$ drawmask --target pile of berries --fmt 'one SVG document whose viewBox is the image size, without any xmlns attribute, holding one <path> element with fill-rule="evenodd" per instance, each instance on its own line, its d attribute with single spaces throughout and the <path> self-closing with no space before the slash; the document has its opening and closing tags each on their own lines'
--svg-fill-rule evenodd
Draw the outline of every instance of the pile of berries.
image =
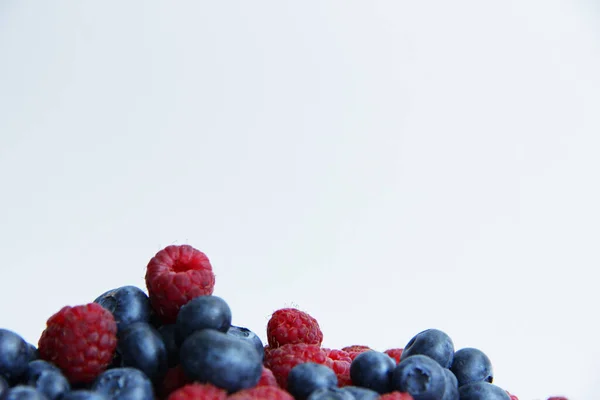
<svg viewBox="0 0 600 400">
<path fill-rule="evenodd" d="M 311 315 L 294 308 L 283 308 L 273 313 L 266 327 L 267 344 L 263 344 L 255 333 L 246 328 L 232 325 L 232 312 L 225 300 L 213 294 L 215 279 L 211 265 L 205 254 L 187 245 L 172 245 L 158 252 L 148 263 L 145 278 L 147 292 L 135 286 L 124 286 L 103 293 L 89 304 L 65 307 L 50 317 L 36 347 L 11 330 L 0 329 L 0 400 L 258 400 L 505 400 L 518 399 L 493 383 L 492 363 L 483 352 L 474 348 L 455 349 L 451 338 L 441 330 L 431 329 L 418 333 L 404 347 L 377 351 L 361 344 L 333 350 L 322 346 L 323 334 L 318 323 Z M 555 397 L 548 400 L 567 399 Z"/>
</svg>

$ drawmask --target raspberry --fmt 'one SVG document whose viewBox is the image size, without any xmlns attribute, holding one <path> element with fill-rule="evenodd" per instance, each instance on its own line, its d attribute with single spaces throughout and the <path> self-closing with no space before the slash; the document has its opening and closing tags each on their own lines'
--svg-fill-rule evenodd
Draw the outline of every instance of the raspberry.
<svg viewBox="0 0 600 400">
<path fill-rule="evenodd" d="M 338 387 L 352 386 L 352 381 L 350 375 L 350 364 L 348 363 L 335 361 L 331 367 L 334 371 L 338 379 Z"/>
<path fill-rule="evenodd" d="M 264 366 L 263 367 L 260 379 L 256 386 L 272 386 L 279 387 L 279 385 L 272 371 L 268 368 Z"/>
<path fill-rule="evenodd" d="M 349 353 L 354 352 L 362 352 L 367 351 L 372 349 L 368 346 L 364 345 L 350 345 L 352 346 L 347 346 L 340 349 Z"/>
<path fill-rule="evenodd" d="M 368 346 L 364 345 L 350 345 L 352 346 L 347 346 L 340 349 L 349 353 L 356 352 L 364 352 L 372 349 Z"/>
<path fill-rule="evenodd" d="M 198 399 L 207 400 L 227 400 L 227 392 L 224 390 L 210 384 L 192 383 L 184 386 L 178 389 L 169 395 L 168 400 L 200 400 Z"/>
<path fill-rule="evenodd" d="M 512 394 L 509 392 L 505 390 L 508 395 L 509 395 L 510 399 L 511 400 L 519 400 L 517 396 Z"/>
<path fill-rule="evenodd" d="M 268 354 L 271 350 L 273 350 L 272 346 L 266 345 L 264 347 L 264 357 L 266 358 Z"/>
<path fill-rule="evenodd" d="M 403 350 L 402 348 L 394 348 L 386 350 L 383 352 L 396 360 L 397 365 L 400 361 L 400 360 Z"/>
<path fill-rule="evenodd" d="M 403 392 L 394 391 L 386 394 L 384 394 L 378 399 L 381 400 L 414 400 L 414 399 L 409 393 Z"/>
<path fill-rule="evenodd" d="M 307 362 L 311 362 L 324 365 L 331 366 L 333 362 L 327 355 L 326 352 L 317 345 L 299 343 L 295 344 L 288 344 L 269 351 L 265 356 L 265 366 L 271 370 L 281 388 L 287 389 L 287 380 L 289 373 L 293 367 L 301 363 Z"/>
<path fill-rule="evenodd" d="M 113 359 L 117 343 L 117 325 L 112 313 L 96 303 L 91 303 L 73 307 L 67 306 L 63 308 L 47 320 L 47 327 L 43 332 L 38 344 L 40 358 L 57 365 L 72 384 L 91 382 L 102 372 L 106 369 Z"/>
<path fill-rule="evenodd" d="M 323 334 L 316 319 L 304 312 L 294 308 L 285 308 L 277 310 L 273 313 L 267 325 L 267 337 L 270 347 L 275 348 L 286 344 L 305 343 L 303 344 L 321 345 L 323 338 Z"/>
<path fill-rule="evenodd" d="M 168 369 L 166 374 L 162 381 L 162 385 L 159 386 L 159 390 L 160 398 L 165 399 L 172 393 L 176 390 L 182 387 L 191 382 L 185 374 L 181 365 L 177 365 L 169 369 Z"/>
<path fill-rule="evenodd" d="M 328 357 L 331 361 L 331 367 L 334 371 L 338 379 L 338 386 L 341 387 L 352 385 L 352 382 L 350 376 L 350 367 L 352 360 L 348 352 L 342 350 L 328 349 L 324 349 Z"/>
<path fill-rule="evenodd" d="M 354 360 L 357 356 L 363 352 L 370 350 L 371 350 L 371 348 L 367 346 L 363 345 L 351 345 L 353 346 L 349 346 L 342 348 L 342 350 L 347 352 L 352 360 Z"/>
<path fill-rule="evenodd" d="M 188 245 L 171 245 L 158 252 L 148 263 L 145 278 L 151 304 L 154 310 L 165 324 L 174 323 L 180 308 L 194 297 L 213 294 L 215 279 L 210 262 L 205 254 Z"/>
<path fill-rule="evenodd" d="M 553 396 L 551 397 L 550 397 L 546 400 L 569 400 L 565 397 L 561 396 Z"/>
<path fill-rule="evenodd" d="M 326 353 L 328 357 L 334 361 L 351 363 L 353 361 L 352 360 L 348 352 L 342 350 L 323 348 L 323 349 Z"/>
<path fill-rule="evenodd" d="M 253 388 L 242 390 L 228 397 L 227 400 L 266 400 L 264 399 L 273 400 L 294 400 L 294 398 L 287 392 L 277 387 L 269 386 L 258 386 Z"/>
</svg>

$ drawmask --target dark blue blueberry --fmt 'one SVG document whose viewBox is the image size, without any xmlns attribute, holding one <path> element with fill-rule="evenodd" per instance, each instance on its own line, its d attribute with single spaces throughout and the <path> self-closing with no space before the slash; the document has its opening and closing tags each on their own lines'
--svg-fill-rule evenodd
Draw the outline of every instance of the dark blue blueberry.
<svg viewBox="0 0 600 400">
<path fill-rule="evenodd" d="M 42 372 L 47 371 L 62 372 L 59 368 L 53 364 L 47 361 L 43 360 L 34 360 L 29 362 L 25 371 L 22 377 L 22 381 L 27 384 L 30 382 L 37 380 Z"/>
<path fill-rule="evenodd" d="M 160 316 L 153 310 L 155 309 L 151 309 L 151 311 L 149 321 L 151 325 L 158 329 L 159 328 L 164 325 L 164 324 Z"/>
<path fill-rule="evenodd" d="M 89 390 L 85 390 L 81 389 L 82 390 L 74 390 L 64 394 L 61 400 L 111 400 L 107 395 L 102 393 Z"/>
<path fill-rule="evenodd" d="M 228 391 L 233 392 L 255 386 L 259 381 L 262 371 L 262 361 L 254 347 L 247 343 L 220 331 L 205 329 L 194 333 L 185 340 L 180 349 L 180 361 L 183 369 L 188 378 L 195 381 L 212 384 Z"/>
<path fill-rule="evenodd" d="M 381 394 L 389 392 L 391 383 L 390 380 L 391 374 L 396 366 L 396 361 L 383 352 L 369 350 L 358 355 L 351 364 L 350 369 L 350 376 L 354 385 L 371 389 Z"/>
<path fill-rule="evenodd" d="M 154 400 L 154 393 L 152 384 L 148 377 L 142 372 L 134 368 L 124 367 L 126 368 L 116 368 L 105 371 L 96 379 L 90 390 L 106 395 L 110 400 Z"/>
<path fill-rule="evenodd" d="M 392 390 L 410 393 L 415 400 L 440 400 L 444 394 L 446 383 L 446 377 L 443 369 L 436 361 L 429 357 L 424 355 L 414 355 L 403 360 L 397 365 L 392 374 L 391 380 L 392 386 Z"/>
<path fill-rule="evenodd" d="M 8 388 L 9 390 L 10 386 L 6 379 L 0 375 L 0 397 L 1 399 L 3 394 Z"/>
<path fill-rule="evenodd" d="M 459 389 L 460 400 L 510 400 L 510 396 L 506 392 L 506 391 L 495 385 L 490 383 L 480 381 L 461 386 Z"/>
<path fill-rule="evenodd" d="M 456 377 L 452 371 L 450 369 L 444 368 L 444 372 L 446 375 L 447 380 L 451 385 L 457 387 L 458 389 L 458 381 Z"/>
<path fill-rule="evenodd" d="M 44 394 L 32 387 L 23 385 L 17 385 L 5 391 L 2 396 L 2 400 L 48 400 Z"/>
<path fill-rule="evenodd" d="M 29 361 L 31 361 L 39 359 L 39 352 L 37 348 L 37 347 L 30 343 L 28 343 L 29 351 Z"/>
<path fill-rule="evenodd" d="M 37 360 L 29 363 L 28 368 L 25 373 L 25 384 L 34 388 L 41 392 L 50 400 L 55 400 L 62 396 L 65 393 L 71 390 L 71 386 L 66 378 L 58 368 L 53 365 L 41 360 Z"/>
<path fill-rule="evenodd" d="M 117 351 L 120 357 L 122 366 L 140 369 L 151 381 L 156 382 L 163 378 L 168 368 L 167 350 L 161 336 L 155 328 L 146 322 L 136 322 L 128 325 L 121 330 L 118 334 Z"/>
<path fill-rule="evenodd" d="M 458 385 L 457 379 L 450 369 L 444 368 L 444 372 L 446 380 L 445 385 L 445 389 L 444 394 L 441 400 L 459 400 Z"/>
<path fill-rule="evenodd" d="M 324 388 L 315 390 L 306 400 L 355 400 L 355 398 L 351 392 L 347 391 L 342 388 Z"/>
<path fill-rule="evenodd" d="M 453 362 L 450 368 L 456 377 L 458 382 L 459 387 L 469 383 L 481 381 L 492 383 L 493 381 L 493 369 L 490 359 L 480 350 L 473 348 L 464 348 L 455 352 Z"/>
<path fill-rule="evenodd" d="M 179 362 L 179 348 L 176 337 L 176 324 L 167 324 L 159 327 L 158 330 L 162 338 L 166 348 L 168 360 L 169 367 L 175 367 Z"/>
<path fill-rule="evenodd" d="M 26 369 L 21 378 L 22 382 L 29 385 L 31 382 L 35 382 L 40 376 L 43 372 L 48 371 L 56 372 L 61 373 L 61 370 L 55 365 L 45 360 L 38 359 L 40 360 L 34 360 L 29 362 Z"/>
<path fill-rule="evenodd" d="M 99 304 L 112 313 L 116 321 L 119 330 L 132 323 L 137 322 L 149 322 L 150 318 L 151 310 L 149 299 L 146 293 L 137 287 L 133 286 L 124 286 L 105 292 L 93 301 Z"/>
<path fill-rule="evenodd" d="M 178 342 L 181 343 L 190 335 L 198 330 L 207 329 L 211 329 L 223 332 L 227 332 L 231 326 L 232 314 L 228 304 L 220 297 L 209 295 L 196 297 L 181 307 L 176 320 Z"/>
<path fill-rule="evenodd" d="M 429 329 L 419 333 L 411 339 L 404 349 L 400 359 L 401 361 L 413 355 L 425 355 L 435 360 L 444 368 L 450 368 L 453 360 L 454 350 L 454 344 L 450 337 L 445 333 L 436 329 Z"/>
<path fill-rule="evenodd" d="M 353 395 L 355 400 L 376 400 L 380 398 L 380 394 L 377 392 L 363 387 L 353 386 L 346 386 L 341 389 L 345 392 L 349 392 Z"/>
<path fill-rule="evenodd" d="M 0 329 L 0 375 L 4 376 L 9 382 L 18 380 L 26 369 L 31 357 L 31 353 L 29 345 L 21 336 L 12 331 L 4 329 Z"/>
<path fill-rule="evenodd" d="M 305 400 L 313 392 L 318 389 L 325 388 L 337 387 L 338 379 L 334 371 L 327 366 L 309 362 L 298 364 L 291 369 L 287 381 L 287 391 L 294 396 L 295 400 Z"/>
<path fill-rule="evenodd" d="M 228 330 L 227 334 L 231 335 L 243 340 L 251 342 L 256 349 L 260 355 L 261 359 L 264 359 L 264 346 L 261 340 L 254 332 L 247 328 L 232 325 Z"/>
</svg>

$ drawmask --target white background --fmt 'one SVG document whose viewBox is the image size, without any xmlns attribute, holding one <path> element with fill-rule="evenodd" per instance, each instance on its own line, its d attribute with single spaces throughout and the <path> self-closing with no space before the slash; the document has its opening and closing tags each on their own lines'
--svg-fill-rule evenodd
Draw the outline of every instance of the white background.
<svg viewBox="0 0 600 400">
<path fill-rule="evenodd" d="M 363 343 L 380 350 L 404 346 L 415 333 L 432 326 L 447 332 L 458 347 L 479 347 L 493 359 L 497 384 L 527 400 L 562 394 L 581 400 L 598 398 L 600 360 L 596 269 L 599 265 L 600 185 L 600 5 L 593 1 L 305 1 L 301 2 L 3 1 L 0 7 L 0 324 L 36 343 L 48 317 L 63 306 L 87 303 L 106 290 L 128 284 L 144 287 L 145 265 L 158 250 L 171 243 L 190 244 L 208 254 L 217 276 L 215 293 L 229 301 L 237 325 L 246 325 L 265 338 L 265 325 L 272 310 L 295 305 L 319 319 L 328 348 Z"/>
</svg>

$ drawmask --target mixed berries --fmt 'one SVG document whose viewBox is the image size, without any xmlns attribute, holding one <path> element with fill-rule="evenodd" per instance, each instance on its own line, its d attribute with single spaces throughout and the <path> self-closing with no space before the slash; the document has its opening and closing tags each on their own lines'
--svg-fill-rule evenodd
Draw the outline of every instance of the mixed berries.
<svg viewBox="0 0 600 400">
<path fill-rule="evenodd" d="M 323 348 L 323 333 L 316 319 L 307 313 L 295 308 L 281 308 L 272 314 L 266 326 L 266 344 L 253 332 L 245 327 L 232 325 L 232 311 L 224 298 L 213 295 L 215 278 L 210 261 L 204 253 L 188 245 L 172 245 L 158 252 L 147 264 L 145 279 L 147 292 L 131 285 L 108 290 L 88 304 L 63 307 L 48 319 L 36 347 L 11 330 L 0 328 L 0 400 L 336 400 L 518 400 L 516 396 L 494 384 L 492 363 L 485 353 L 475 348 L 455 349 L 452 339 L 443 331 L 431 329 L 418 333 L 404 346 L 379 351 L 365 345 L 352 345 L 339 349 Z"/>
</svg>

